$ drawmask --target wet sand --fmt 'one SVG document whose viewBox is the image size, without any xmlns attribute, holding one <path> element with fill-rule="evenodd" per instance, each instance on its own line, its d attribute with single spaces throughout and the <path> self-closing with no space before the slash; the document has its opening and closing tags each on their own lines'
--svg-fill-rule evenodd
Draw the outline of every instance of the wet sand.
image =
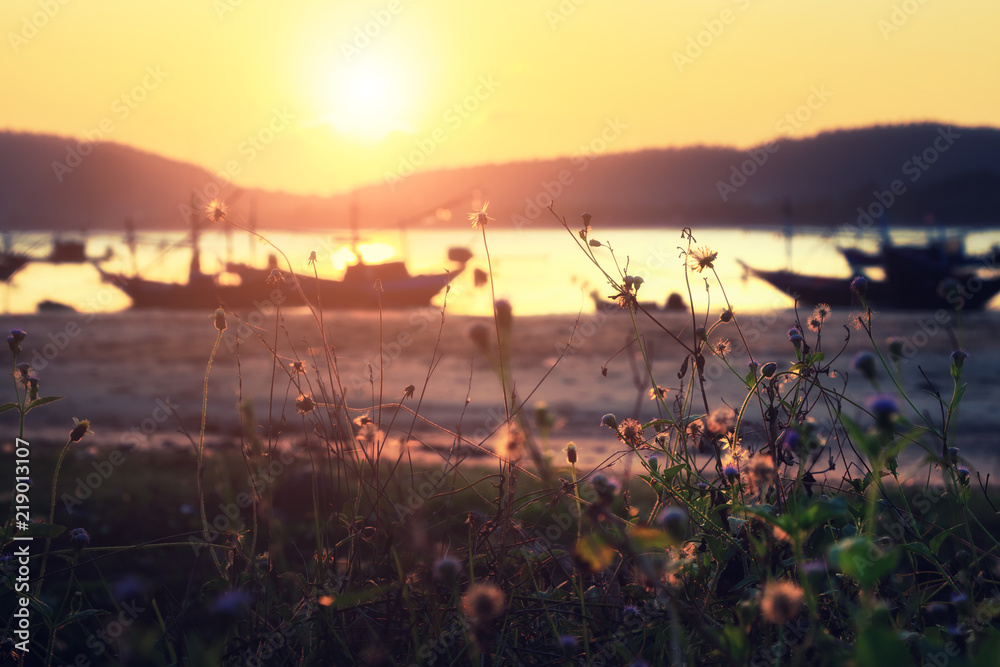
<svg viewBox="0 0 1000 667">
<path fill-rule="evenodd" d="M 205 313 L 129 312 L 97 315 L 74 313 L 3 317 L 3 327 L 27 330 L 22 361 L 31 362 L 41 381 L 41 394 L 67 397 L 30 413 L 25 436 L 43 441 L 64 442 L 74 417 L 90 419 L 96 433 L 91 443 L 190 447 L 166 405 L 173 406 L 185 430 L 198 434 L 205 368 L 216 334 L 211 316 Z M 442 330 L 439 308 L 384 313 L 380 329 L 378 313 L 326 312 L 325 322 L 349 408 L 379 419 L 375 403 L 397 404 L 407 385 L 415 385 L 416 394 L 403 402 L 430 422 L 479 442 L 502 420 L 504 409 L 498 378 L 467 335 L 471 326 L 484 322 L 492 333 L 492 319 L 447 315 Z M 569 439 L 578 443 L 583 465 L 594 466 L 623 449 L 611 430 L 598 424 L 605 413 L 648 420 L 656 417 L 656 405 L 648 399 L 649 381 L 622 349 L 633 336 L 631 320 L 624 311 L 602 315 L 515 317 L 512 335 L 512 373 L 518 399 L 531 412 L 542 401 L 556 417 L 550 445 L 557 454 Z M 997 434 L 1000 430 L 1000 386 L 994 380 L 1000 372 L 999 312 L 965 315 L 961 324 L 953 315 L 928 313 L 880 313 L 874 322 L 880 343 L 890 336 L 902 337 L 909 358 L 902 361 L 902 387 L 934 423 L 940 423 L 940 409 L 926 391 L 932 386 L 950 398 L 949 356 L 956 345 L 949 328 L 953 328 L 969 355 L 964 374 L 969 385 L 952 442 L 972 465 L 988 472 L 997 470 Z M 231 317 L 210 376 L 207 428 L 210 444 L 226 446 L 239 439 L 238 395 L 253 402 L 258 425 L 286 420 L 285 431 L 302 432 L 293 404 L 298 392 L 290 381 L 289 364 L 302 360 L 312 395 L 319 396 L 318 382 L 337 384 L 326 372 L 318 328 L 308 311 L 285 312 L 276 332 L 274 313 L 248 313 L 246 324 Z M 786 332 L 795 320 L 791 310 L 742 315 L 741 323 L 756 360 L 791 364 L 792 350 Z M 821 344 L 840 375 L 827 383 L 840 383 L 854 353 L 871 347 L 863 332 L 852 330 L 845 346 L 847 313 L 835 312 L 826 326 Z M 648 344 L 658 385 L 677 388 L 683 350 L 650 321 L 639 326 Z M 716 358 L 707 359 L 707 396 L 713 408 L 724 402 L 737 408 L 744 397 L 741 382 Z M 454 438 L 418 420 L 411 434 L 416 441 L 447 448 Z M 711 337 L 732 340 L 731 364 L 744 374 L 748 358 L 731 323 Z M 384 429 L 393 420 L 389 438 L 404 438 L 413 420 L 403 410 L 393 419 L 394 407 L 384 407 L 380 418 Z M 691 339 L 691 315 L 667 314 L 660 319 L 669 329 Z M 867 381 L 853 373 L 847 394 L 860 402 L 874 391 Z M 0 414 L 0 432 L 6 442 L 16 434 L 16 412 Z M 269 349 L 277 337 L 280 366 L 273 364 Z M 881 389 L 894 389 L 882 370 Z M 557 363 L 575 328 L 573 344 Z M 489 449 L 497 445 L 495 437 L 484 442 Z"/>
</svg>

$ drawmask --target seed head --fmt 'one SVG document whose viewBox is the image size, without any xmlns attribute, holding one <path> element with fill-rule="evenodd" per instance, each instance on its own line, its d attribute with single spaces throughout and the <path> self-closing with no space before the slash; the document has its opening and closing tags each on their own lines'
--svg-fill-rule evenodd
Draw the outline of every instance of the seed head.
<svg viewBox="0 0 1000 667">
<path fill-rule="evenodd" d="M 488 201 L 483 204 L 480 210 L 471 212 L 468 217 L 474 228 L 484 228 L 491 221 L 495 219 L 487 215 Z"/>
<path fill-rule="evenodd" d="M 757 487 L 768 485 L 774 478 L 776 470 L 773 461 L 769 455 L 762 453 L 758 453 L 747 461 L 746 469 L 751 482 Z"/>
<path fill-rule="evenodd" d="M 684 539 L 689 520 L 688 514 L 680 508 L 675 506 L 670 506 L 663 509 L 657 518 L 657 522 L 675 542 L 679 542 Z"/>
<path fill-rule="evenodd" d="M 765 586 L 761 606 L 761 611 L 766 621 L 776 625 L 783 625 L 794 619 L 801 610 L 804 598 L 804 593 L 801 587 L 790 581 L 776 581 L 770 580 Z"/>
<path fill-rule="evenodd" d="M 215 319 L 214 323 L 217 330 L 221 332 L 226 330 L 227 326 L 225 311 L 221 308 L 218 308 L 215 312 Z"/>
<path fill-rule="evenodd" d="M 601 425 L 603 425 L 613 429 L 617 429 L 618 421 L 613 413 L 608 413 L 603 416 L 601 420 Z"/>
<path fill-rule="evenodd" d="M 440 558 L 434 563 L 432 571 L 434 579 L 447 586 L 451 587 L 456 584 L 462 569 L 462 565 L 460 561 L 452 556 L 446 554 Z"/>
<path fill-rule="evenodd" d="M 714 262 L 718 257 L 718 252 L 712 250 L 706 246 L 702 246 L 691 250 L 688 254 L 688 265 L 691 270 L 701 273 L 705 268 L 714 269 Z"/>
<path fill-rule="evenodd" d="M 462 608 L 465 615 L 471 619 L 475 625 L 481 626 L 502 615 L 505 608 L 505 599 L 503 593 L 496 585 L 486 582 L 478 582 L 471 585 L 462 598 Z"/>
<path fill-rule="evenodd" d="M 228 208 L 225 203 L 218 199 L 213 199 L 205 206 L 205 213 L 209 220 L 216 222 L 226 219 Z"/>
<path fill-rule="evenodd" d="M 569 442 L 566 446 L 565 450 L 566 454 L 567 461 L 570 465 L 574 465 L 578 461 L 577 451 L 577 447 L 574 442 Z"/>
<path fill-rule="evenodd" d="M 73 417 L 74 427 L 71 431 L 69 438 L 70 442 L 79 442 L 90 430 L 90 424 L 89 420 L 78 420 Z"/>
<path fill-rule="evenodd" d="M 761 375 L 765 378 L 769 378 L 773 376 L 777 370 L 777 366 L 776 362 L 766 362 L 761 368 Z"/>
<path fill-rule="evenodd" d="M 618 430 L 619 439 L 632 448 L 641 447 L 644 443 L 643 431 L 642 426 L 638 421 L 633 418 L 627 418 L 622 421 Z"/>
<path fill-rule="evenodd" d="M 295 402 L 295 408 L 297 413 L 304 415 L 311 413 L 315 409 L 316 405 L 312 398 L 308 395 L 300 394 Z"/>
<path fill-rule="evenodd" d="M 727 323 L 731 321 L 733 317 L 733 313 L 732 309 L 725 309 L 720 316 L 720 322 Z"/>
</svg>

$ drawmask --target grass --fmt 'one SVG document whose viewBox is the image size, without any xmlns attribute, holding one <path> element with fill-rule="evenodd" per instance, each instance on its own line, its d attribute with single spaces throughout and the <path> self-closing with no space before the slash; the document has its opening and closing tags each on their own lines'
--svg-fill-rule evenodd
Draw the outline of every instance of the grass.
<svg viewBox="0 0 1000 667">
<path fill-rule="evenodd" d="M 473 328 L 470 345 L 495 369 L 504 406 L 506 447 L 484 459 L 462 461 L 461 448 L 485 448 L 453 428 L 423 422 L 426 383 L 399 391 L 371 381 L 372 410 L 365 413 L 346 403 L 337 358 L 320 307 L 310 309 L 324 349 L 301 352 L 280 311 L 239 345 L 268 348 L 273 399 L 264 407 L 240 400 L 241 446 L 228 451 L 203 447 L 215 351 L 234 313 L 217 312 L 215 347 L 206 351 L 201 432 L 188 434 L 190 448 L 154 450 L 87 450 L 88 426 L 76 425 L 66 443 L 32 443 L 33 503 L 42 495 L 57 499 L 28 530 L 17 531 L 14 495 L 3 531 L 1 617 L 12 619 L 23 595 L 31 607 L 31 637 L 20 647 L 14 619 L 2 655 L 22 664 L 266 665 L 569 664 L 760 665 L 992 664 L 1000 653 L 997 518 L 987 481 L 971 476 L 952 440 L 965 386 L 962 353 L 946 359 L 954 386 L 937 389 L 938 414 L 920 413 L 905 392 L 898 347 L 877 340 L 877 319 L 861 285 L 856 288 L 857 310 L 841 323 L 821 309 L 795 321 L 783 359 L 756 358 L 714 269 L 720 258 L 684 230 L 678 268 L 687 278 L 690 323 L 667 322 L 641 305 L 642 282 L 591 227 L 589 214 L 578 229 L 552 210 L 587 262 L 600 269 L 623 309 L 610 323 L 631 334 L 636 387 L 652 386 L 659 416 L 642 424 L 628 415 L 606 415 L 602 422 L 634 456 L 635 469 L 587 470 L 551 436 L 552 417 L 543 408 L 529 409 L 532 388 L 516 385 L 509 341 L 517 325 L 506 302 L 495 302 L 492 326 Z M 18 416 L 19 432 L 44 404 L 31 370 L 17 366 L 26 338 L 11 334 L 13 397 L 2 409 Z M 433 427 L 455 447 L 434 464 L 418 463 L 386 442 L 407 439 L 417 425 Z M 703 371 L 710 355 L 722 362 L 744 390 L 727 403 L 713 395 Z M 654 373 L 648 325 L 684 355 L 675 373 Z M 29 588 L 18 588 L 15 535 L 33 534 Z M 868 356 L 843 359 L 843 323 L 868 342 Z M 871 399 L 856 402 L 847 384 L 870 386 Z M 298 397 L 284 405 L 274 398 L 288 383 Z M 486 208 L 474 214 L 488 248 Z M 427 381 L 443 354 L 435 347 L 428 359 Z M 311 277 L 288 274 L 307 294 Z M 13 479 L 12 455 L 4 457 L 2 473 Z M 93 470 L 101 480 L 75 492 Z M 717 307 L 698 306 L 715 292 Z"/>
</svg>

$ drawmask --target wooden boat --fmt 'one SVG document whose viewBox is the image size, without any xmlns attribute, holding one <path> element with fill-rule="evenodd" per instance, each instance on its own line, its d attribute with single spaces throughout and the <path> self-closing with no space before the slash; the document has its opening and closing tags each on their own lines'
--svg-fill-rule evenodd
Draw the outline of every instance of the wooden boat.
<svg viewBox="0 0 1000 667">
<path fill-rule="evenodd" d="M 869 304 L 878 309 L 927 310 L 960 308 L 970 310 L 983 309 L 996 294 L 1000 293 L 1000 277 L 984 277 L 973 271 L 954 271 L 944 272 L 921 268 L 919 265 L 907 262 L 885 263 L 885 278 L 880 280 L 867 278 L 866 295 Z M 850 287 L 855 277 L 842 278 L 804 275 L 785 270 L 770 271 L 757 269 L 740 262 L 748 273 L 765 281 L 802 304 L 810 306 L 825 303 L 835 307 L 856 305 L 859 300 Z"/>
</svg>

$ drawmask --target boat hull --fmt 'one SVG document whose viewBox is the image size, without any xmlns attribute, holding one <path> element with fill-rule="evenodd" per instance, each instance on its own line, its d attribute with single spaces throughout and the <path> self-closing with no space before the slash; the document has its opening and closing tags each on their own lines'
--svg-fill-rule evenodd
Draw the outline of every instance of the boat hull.
<svg viewBox="0 0 1000 667">
<path fill-rule="evenodd" d="M 983 309 L 1000 291 L 1000 278 L 982 278 L 974 274 L 946 276 L 929 272 L 924 275 L 908 275 L 906 280 L 882 281 L 868 280 L 866 295 L 870 306 L 879 309 L 919 310 L 954 309 L 959 308 L 971 310 Z M 851 289 L 852 278 L 843 278 L 808 276 L 786 271 L 763 271 L 744 265 L 751 274 L 769 283 L 802 304 L 813 305 L 824 303 L 834 306 L 850 306 L 858 303 L 858 299 Z"/>
<path fill-rule="evenodd" d="M 157 309 L 196 310 L 213 309 L 220 306 L 236 310 L 255 308 L 265 305 L 303 306 L 308 302 L 313 305 L 321 304 L 324 309 L 363 310 L 382 309 L 401 309 L 425 306 L 457 276 L 459 272 L 414 276 L 401 281 L 383 282 L 381 295 L 376 291 L 374 283 L 365 284 L 300 277 L 299 281 L 305 296 L 297 289 L 294 281 L 289 279 L 277 284 L 267 284 L 268 271 L 252 269 L 241 275 L 242 281 L 239 285 L 219 285 L 209 276 L 185 284 L 169 283 L 105 274 L 105 280 L 112 283 L 130 297 L 133 309 Z"/>
</svg>

